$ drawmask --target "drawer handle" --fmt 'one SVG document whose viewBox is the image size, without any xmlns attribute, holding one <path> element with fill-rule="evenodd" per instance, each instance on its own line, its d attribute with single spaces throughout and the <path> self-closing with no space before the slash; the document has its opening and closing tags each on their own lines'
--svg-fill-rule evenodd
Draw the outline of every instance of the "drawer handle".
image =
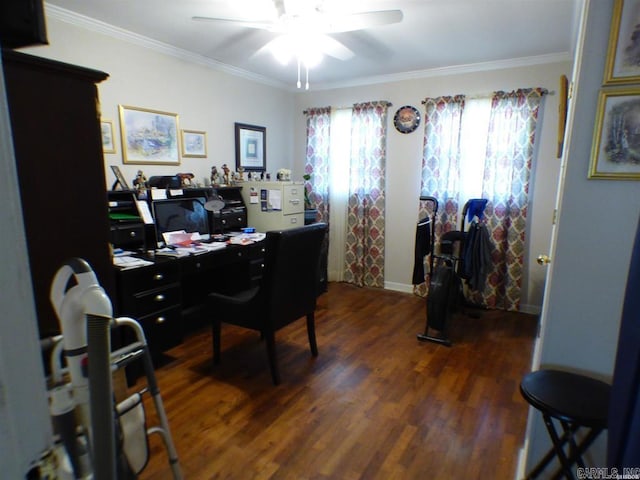
<svg viewBox="0 0 640 480">
<path fill-rule="evenodd" d="M 242 220 L 242 217 L 238 217 L 237 220 L 239 222 L 243 221 Z"/>
<path fill-rule="evenodd" d="M 163 324 L 166 320 L 166 318 L 162 316 L 158 317 L 157 316 L 156 323 L 157 324 Z"/>
<path fill-rule="evenodd" d="M 297 205 L 301 202 L 300 201 L 299 199 L 294 199 L 290 200 L 291 205 L 292 204 Z"/>
<path fill-rule="evenodd" d="M 165 295 L 161 294 L 159 294 L 155 296 L 154 300 L 157 302 L 161 302 L 165 300 L 166 299 Z"/>
<path fill-rule="evenodd" d="M 160 273 L 158 273 L 153 276 L 153 280 L 158 281 L 160 281 L 164 279 L 164 275 Z"/>
<path fill-rule="evenodd" d="M 293 195 L 297 195 L 297 189 L 291 189 L 291 194 Z"/>
<path fill-rule="evenodd" d="M 237 256 L 240 257 L 242 257 L 243 253 L 242 255 L 242 252 L 237 252 Z"/>
<path fill-rule="evenodd" d="M 262 254 L 263 253 L 267 250 L 263 247 L 261 249 Z"/>
<path fill-rule="evenodd" d="M 129 234 L 132 238 L 136 237 L 136 233 L 135 231 L 131 231 Z"/>
</svg>

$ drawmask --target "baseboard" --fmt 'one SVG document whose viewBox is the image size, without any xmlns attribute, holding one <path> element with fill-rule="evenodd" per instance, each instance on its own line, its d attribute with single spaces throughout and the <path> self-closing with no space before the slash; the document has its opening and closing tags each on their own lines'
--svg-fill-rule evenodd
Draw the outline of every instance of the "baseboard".
<svg viewBox="0 0 640 480">
<path fill-rule="evenodd" d="M 405 284 L 394 282 L 385 282 L 384 287 L 386 289 L 406 293 L 413 293 L 413 285 Z M 519 311 L 523 313 L 535 315 L 539 315 L 541 312 L 541 305 L 521 304 Z"/>
<path fill-rule="evenodd" d="M 514 480 L 519 480 L 525 478 L 526 459 L 526 455 L 528 444 L 528 439 L 526 439 L 523 446 L 519 451 L 518 456 L 518 460 Z"/>
<path fill-rule="evenodd" d="M 539 315 L 541 312 L 541 306 L 537 305 L 523 304 L 521 304 L 519 310 L 520 312 L 535 315 Z"/>
<path fill-rule="evenodd" d="M 406 293 L 413 293 L 413 287 L 412 285 L 404 284 L 393 282 L 385 282 L 384 284 L 384 288 L 389 290 L 401 292 Z"/>
</svg>

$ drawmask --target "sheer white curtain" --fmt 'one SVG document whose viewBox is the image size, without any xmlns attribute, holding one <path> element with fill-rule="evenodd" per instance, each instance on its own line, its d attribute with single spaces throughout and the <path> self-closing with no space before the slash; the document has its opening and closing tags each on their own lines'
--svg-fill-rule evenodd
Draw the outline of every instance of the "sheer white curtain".
<svg viewBox="0 0 640 480">
<path fill-rule="evenodd" d="M 330 180 L 331 187 L 329 197 L 332 212 L 329 237 L 328 274 L 328 281 L 344 281 L 344 263 L 346 236 L 346 220 L 349 185 L 349 175 L 351 132 L 351 124 L 352 108 L 347 108 L 333 110 L 331 116 L 331 130 L 329 164 Z"/>
</svg>

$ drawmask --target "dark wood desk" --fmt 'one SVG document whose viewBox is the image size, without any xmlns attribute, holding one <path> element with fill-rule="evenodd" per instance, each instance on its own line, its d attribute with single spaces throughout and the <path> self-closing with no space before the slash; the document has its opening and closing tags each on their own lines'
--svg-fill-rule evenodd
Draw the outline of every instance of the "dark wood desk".
<svg viewBox="0 0 640 480">
<path fill-rule="evenodd" d="M 182 342 L 184 334 L 201 327 L 207 323 L 209 314 L 206 310 L 206 296 L 213 291 L 230 293 L 245 289 L 257 283 L 262 274 L 264 251 L 263 242 L 243 246 L 229 245 L 222 249 L 198 255 L 176 258 L 162 256 L 144 255 L 145 259 L 152 261 L 152 265 L 126 270 L 117 269 L 116 278 L 117 300 L 114 305 L 117 316 L 129 316 L 139 321 L 143 327 L 152 358 L 157 361 L 166 350 Z"/>
</svg>

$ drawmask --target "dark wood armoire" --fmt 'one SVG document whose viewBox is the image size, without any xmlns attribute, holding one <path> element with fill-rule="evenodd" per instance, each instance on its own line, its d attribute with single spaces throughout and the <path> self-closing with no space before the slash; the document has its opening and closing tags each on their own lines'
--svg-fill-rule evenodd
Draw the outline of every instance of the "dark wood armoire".
<svg viewBox="0 0 640 480">
<path fill-rule="evenodd" d="M 103 287 L 113 299 L 114 277 L 109 248 L 109 225 L 105 191 L 105 178 L 100 126 L 100 107 L 97 84 L 109 77 L 106 73 L 33 56 L 5 49 L 2 58 L 24 223 L 36 309 L 41 339 L 61 332 L 49 298 L 49 293 L 53 277 L 66 260 L 73 257 L 80 257 L 90 264 Z"/>
</svg>

